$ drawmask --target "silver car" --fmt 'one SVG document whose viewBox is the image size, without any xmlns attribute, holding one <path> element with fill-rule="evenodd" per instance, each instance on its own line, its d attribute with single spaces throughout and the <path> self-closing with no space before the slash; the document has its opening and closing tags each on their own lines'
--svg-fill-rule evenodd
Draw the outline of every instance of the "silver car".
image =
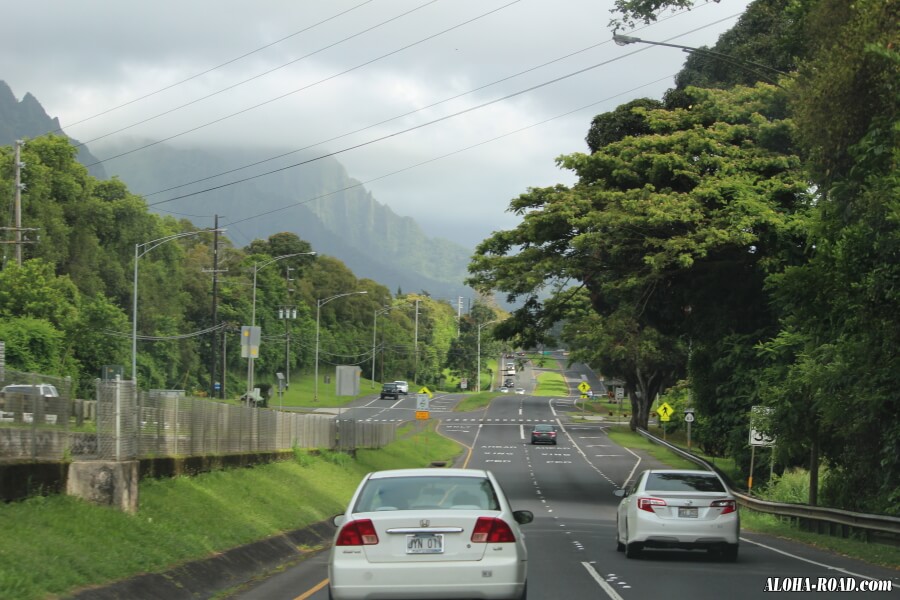
<svg viewBox="0 0 900 600">
<path fill-rule="evenodd" d="M 632 485 L 614 493 L 623 498 L 618 507 L 617 516 L 617 550 L 625 552 L 628 558 L 636 558 L 644 548 L 705 549 L 729 561 L 736 561 L 738 554 L 740 523 L 736 500 L 720 477 L 715 472 L 696 470 L 654 470 L 643 471 Z"/>
<path fill-rule="evenodd" d="M 354 494 L 345 513 L 334 517 L 333 522 L 337 528 L 328 562 L 329 598 L 333 600 L 356 600 L 380 598 L 448 598 L 525 599 L 527 584 L 527 552 L 519 525 L 531 522 L 534 515 L 529 511 L 513 511 L 491 471 L 468 469 L 437 469 L 431 468 L 374 472 L 365 477 Z"/>
</svg>

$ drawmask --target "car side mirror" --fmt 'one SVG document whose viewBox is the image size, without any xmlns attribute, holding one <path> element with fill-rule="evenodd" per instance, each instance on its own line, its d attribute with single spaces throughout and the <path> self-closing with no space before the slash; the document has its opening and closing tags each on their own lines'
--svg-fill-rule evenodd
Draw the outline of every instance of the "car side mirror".
<svg viewBox="0 0 900 600">
<path fill-rule="evenodd" d="M 615 496 L 620 497 L 624 497 L 628 495 L 626 490 L 624 489 L 618 489 L 613 492 Z"/>
<path fill-rule="evenodd" d="M 534 519 L 533 512 L 526 510 L 513 511 L 513 517 L 516 522 L 520 524 L 526 524 L 531 523 Z"/>
<path fill-rule="evenodd" d="M 335 527 L 340 527 L 346 520 L 346 516 L 343 514 L 338 514 L 331 518 L 332 522 Z"/>
</svg>

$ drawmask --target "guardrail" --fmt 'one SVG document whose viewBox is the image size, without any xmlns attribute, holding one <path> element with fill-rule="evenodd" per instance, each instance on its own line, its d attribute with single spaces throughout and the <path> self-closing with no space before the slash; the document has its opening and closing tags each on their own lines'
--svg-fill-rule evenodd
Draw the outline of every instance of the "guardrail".
<svg viewBox="0 0 900 600">
<path fill-rule="evenodd" d="M 734 490 L 730 478 L 714 465 L 704 459 L 661 439 L 642 429 L 637 432 L 647 439 L 665 447 L 676 454 L 707 469 L 719 473 L 726 482 L 740 505 L 754 511 L 771 514 L 795 522 L 799 528 L 816 533 L 846 538 L 854 531 L 868 541 L 877 541 L 897 546 L 900 545 L 900 518 L 891 516 L 860 513 L 837 509 L 807 505 L 767 501 Z"/>
</svg>

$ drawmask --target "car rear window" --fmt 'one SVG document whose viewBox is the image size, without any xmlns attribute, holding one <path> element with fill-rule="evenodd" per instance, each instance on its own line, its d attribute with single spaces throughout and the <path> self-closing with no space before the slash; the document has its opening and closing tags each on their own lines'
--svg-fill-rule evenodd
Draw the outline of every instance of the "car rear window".
<svg viewBox="0 0 900 600">
<path fill-rule="evenodd" d="M 543 432 L 548 432 L 556 430 L 553 426 L 549 425 L 538 425 L 534 427 L 534 431 Z"/>
<path fill-rule="evenodd" d="M 714 492 L 725 493 L 726 491 L 719 478 L 712 474 L 708 475 L 679 473 L 650 473 L 644 489 L 650 491 L 679 492 Z"/>
<path fill-rule="evenodd" d="M 474 477 L 429 477 L 404 477 L 369 479 L 361 493 L 352 512 L 434 509 L 476 509 L 499 510 L 499 504 L 490 481 L 486 478 Z"/>
</svg>

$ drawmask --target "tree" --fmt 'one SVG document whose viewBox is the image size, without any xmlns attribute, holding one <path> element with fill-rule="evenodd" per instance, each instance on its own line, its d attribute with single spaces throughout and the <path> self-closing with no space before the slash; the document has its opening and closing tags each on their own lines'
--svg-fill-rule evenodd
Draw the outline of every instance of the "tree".
<svg viewBox="0 0 900 600">
<path fill-rule="evenodd" d="M 896 513 L 900 502 L 900 428 L 895 417 L 900 407 L 896 391 L 900 385 L 900 326 L 896 317 L 900 312 L 900 228 L 896 225 L 900 207 L 900 126 L 896 83 L 900 78 L 900 54 L 895 46 L 900 5 L 896 0 L 847 3 L 827 0 L 817 3 L 807 22 L 814 44 L 809 61 L 801 65 L 791 104 L 818 197 L 809 228 L 810 259 L 771 281 L 774 297 L 783 314 L 780 333 L 762 347 L 771 361 L 765 375 L 771 405 L 775 407 L 774 432 L 779 436 L 779 451 L 784 462 L 808 459 L 811 476 L 810 500 L 814 503 L 819 456 L 830 466 L 823 490 L 829 503 L 846 509 Z"/>
<path fill-rule="evenodd" d="M 653 382 L 667 380 L 683 369 L 683 354 L 669 351 L 692 343 L 695 351 L 708 347 L 711 355 L 726 332 L 759 334 L 776 323 L 763 288 L 766 276 L 798 258 L 798 241 L 808 197 L 798 158 L 791 153 L 791 123 L 785 119 L 784 94 L 775 86 L 761 85 L 725 91 L 689 88 L 693 101 L 690 109 L 654 110 L 633 107 L 650 129 L 647 135 L 627 136 L 588 155 L 575 154 L 559 158 L 558 163 L 579 175 L 575 187 L 534 188 L 511 203 L 511 210 L 524 218 L 516 229 L 498 232 L 480 244 L 471 263 L 469 283 L 481 291 L 495 289 L 507 292 L 509 301 L 525 300 L 510 321 L 498 327 L 498 335 L 533 343 L 541 339 L 583 287 L 593 309 L 604 321 L 603 326 L 616 340 L 599 359 L 602 372 L 632 382 L 638 408 L 633 426 L 645 427 Z M 717 397 L 698 397 L 700 409 L 705 401 L 714 409 Z M 658 375 L 649 376 L 648 365 L 655 365 Z M 691 307 L 691 319 L 685 319 L 686 307 Z"/>
</svg>

